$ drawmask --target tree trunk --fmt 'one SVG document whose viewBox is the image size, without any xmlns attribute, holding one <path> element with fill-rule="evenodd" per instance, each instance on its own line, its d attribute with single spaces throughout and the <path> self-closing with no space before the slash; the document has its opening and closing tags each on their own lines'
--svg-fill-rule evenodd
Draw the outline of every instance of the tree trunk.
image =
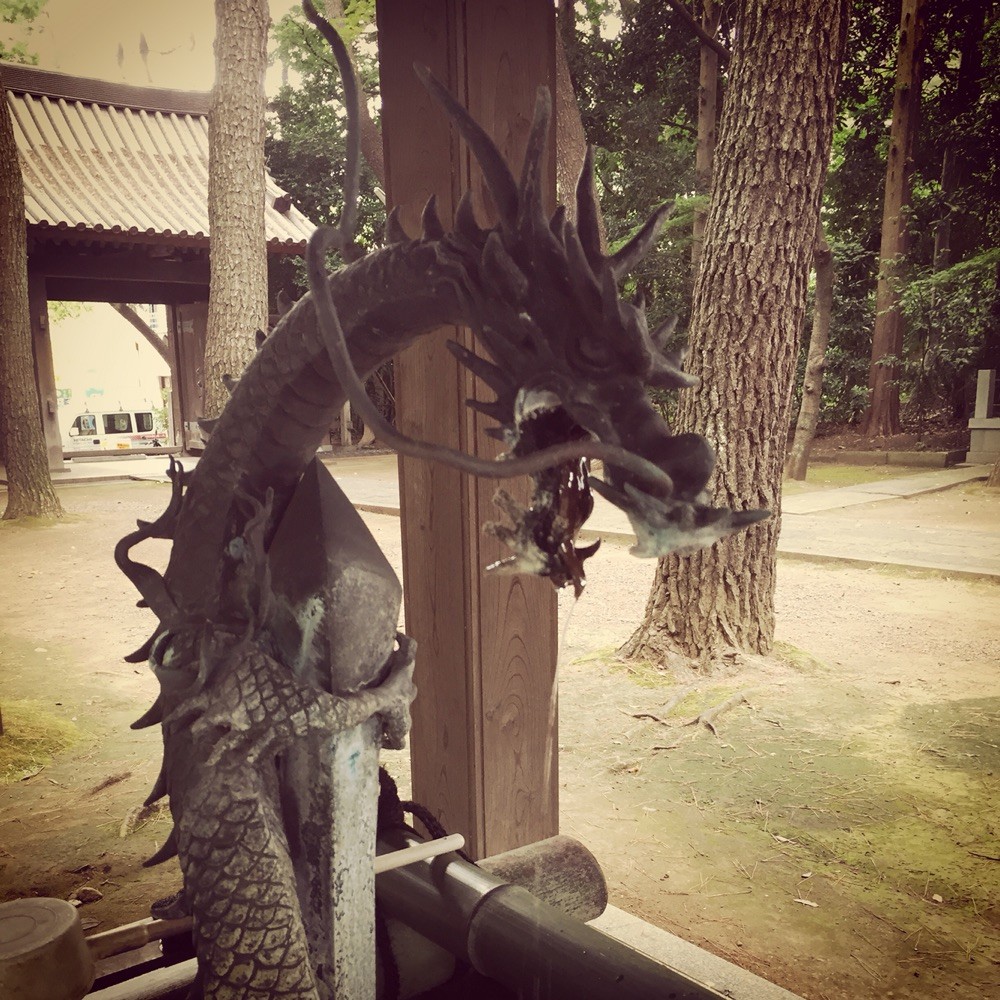
<svg viewBox="0 0 1000 1000">
<path fill-rule="evenodd" d="M 379 127 L 372 119 L 366 97 L 362 91 L 361 95 L 359 124 L 361 152 L 366 162 L 383 190 L 386 184 L 384 154 L 381 131 Z M 333 26 L 340 30 L 340 25 L 345 19 L 343 0 L 325 0 L 326 16 Z M 348 53 L 356 70 L 356 61 L 351 47 L 348 45 Z"/>
<path fill-rule="evenodd" d="M 719 455 L 713 486 L 715 502 L 738 508 L 768 507 L 776 516 L 707 550 L 661 559 L 642 624 L 623 650 L 629 656 L 659 660 L 671 651 L 704 661 L 732 646 L 764 654 L 771 649 L 774 627 L 773 598 L 781 482 L 794 371 L 821 194 L 831 143 L 836 89 L 846 29 L 848 0 L 748 0 L 740 6 L 721 125 L 701 269 L 694 292 L 690 370 L 702 378 L 699 386 L 682 394 L 678 414 L 680 430 L 704 432 Z"/>
<path fill-rule="evenodd" d="M 990 475 L 987 481 L 986 486 L 989 488 L 995 488 L 1000 489 L 1000 456 L 998 456 Z"/>
<path fill-rule="evenodd" d="M 41 407 L 35 376 L 28 289 L 26 228 L 23 182 L 6 94 L 0 76 L 0 396 L 0 450 L 3 454 L 7 473 L 8 497 L 3 519 L 13 519 L 26 516 L 58 516 L 62 514 L 61 504 L 54 490 L 49 470 L 48 453 L 41 422 Z"/>
<path fill-rule="evenodd" d="M 901 14 L 892 121 L 886 171 L 879 273 L 876 298 L 876 313 L 869 380 L 870 398 L 863 429 L 868 436 L 890 435 L 900 432 L 900 404 L 898 380 L 903 345 L 904 323 L 899 304 L 898 282 L 901 264 L 907 249 L 907 209 L 911 200 L 912 154 L 920 110 L 921 74 L 923 55 L 925 0 L 903 0 Z"/>
<path fill-rule="evenodd" d="M 812 328 L 804 377 L 802 398 L 793 441 L 786 465 L 786 474 L 790 479 L 805 480 L 810 452 L 816 431 L 821 403 L 826 350 L 829 342 L 833 297 L 834 271 L 832 252 L 823 232 L 820 219 L 813 264 L 816 273 L 815 296 Z"/>
<path fill-rule="evenodd" d="M 572 0 L 562 0 L 557 4 L 556 61 L 555 126 L 556 134 L 556 202 L 566 206 L 568 219 L 575 221 L 576 207 L 575 190 L 587 148 L 587 140 L 571 75 L 568 55 L 575 42 L 575 20 Z M 602 212 L 598 206 L 597 220 L 601 249 L 607 253 L 607 234 Z"/>
<path fill-rule="evenodd" d="M 956 87 L 950 106 L 950 119 L 959 123 L 960 137 L 981 97 L 983 79 L 982 50 L 987 21 L 988 0 L 972 0 L 956 9 L 956 15 L 964 18 L 959 45 L 960 57 Z M 962 225 L 964 212 L 955 205 L 956 195 L 968 182 L 968 161 L 961 148 L 949 146 L 944 150 L 941 177 L 941 217 L 935 232 L 933 266 L 935 271 L 943 270 L 965 257 L 969 248 L 962 239 L 966 227 Z"/>
<path fill-rule="evenodd" d="M 166 339 L 156 334 L 142 318 L 126 303 L 110 303 L 113 309 L 126 319 L 171 368 L 171 375 L 174 376 L 172 361 L 172 353 Z"/>
<path fill-rule="evenodd" d="M 254 354 L 256 331 L 267 329 L 267 259 L 264 223 L 264 77 L 269 19 L 267 0 L 216 0 L 216 77 L 209 119 L 210 169 L 209 173 L 210 285 L 205 354 L 205 380 L 206 416 L 217 416 L 228 398 L 222 376 L 239 377 Z"/>
<path fill-rule="evenodd" d="M 698 103 L 698 121 L 695 180 L 695 191 L 697 195 L 708 196 L 711 186 L 713 162 L 717 136 L 717 125 L 719 58 L 717 51 L 703 41 L 700 46 L 700 61 Z M 692 279 L 696 280 L 700 265 L 707 213 L 707 207 L 694 209 L 691 256 L 692 262 Z M 721 17 L 721 7 L 713 0 L 704 0 L 702 28 L 714 38 L 718 30 Z"/>
</svg>

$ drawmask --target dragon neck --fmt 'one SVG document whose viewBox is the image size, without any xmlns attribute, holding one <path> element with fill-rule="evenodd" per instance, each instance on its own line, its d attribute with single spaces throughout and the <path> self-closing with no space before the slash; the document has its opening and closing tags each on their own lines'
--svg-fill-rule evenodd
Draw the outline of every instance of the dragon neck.
<svg viewBox="0 0 1000 1000">
<path fill-rule="evenodd" d="M 318 331 L 313 301 L 307 294 L 280 320 L 235 388 L 190 479 L 173 535 L 173 546 L 165 579 L 166 587 L 181 616 L 215 618 L 224 550 L 243 524 L 240 495 L 262 501 L 268 490 L 274 491 L 273 525 L 277 523 L 302 473 L 326 437 L 331 423 L 347 398 L 332 369 Z M 330 285 L 356 370 L 364 376 L 424 334 L 440 326 L 475 322 L 462 306 L 460 262 L 453 252 L 449 255 L 457 267 L 441 268 L 441 245 L 436 241 L 412 241 L 383 249 L 330 276 Z"/>
</svg>

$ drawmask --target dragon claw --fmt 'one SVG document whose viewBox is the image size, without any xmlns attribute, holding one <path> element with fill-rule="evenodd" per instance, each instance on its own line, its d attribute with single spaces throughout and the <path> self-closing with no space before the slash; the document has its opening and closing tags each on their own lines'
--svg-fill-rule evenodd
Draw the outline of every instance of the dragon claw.
<svg viewBox="0 0 1000 1000">
<path fill-rule="evenodd" d="M 402 749 L 411 723 L 410 706 L 417 692 L 413 679 L 416 642 L 408 636 L 398 632 L 397 638 L 398 647 L 389 659 L 389 674 L 377 690 L 382 705 L 378 713 L 382 721 L 383 733 L 382 744 L 385 749 Z"/>
</svg>

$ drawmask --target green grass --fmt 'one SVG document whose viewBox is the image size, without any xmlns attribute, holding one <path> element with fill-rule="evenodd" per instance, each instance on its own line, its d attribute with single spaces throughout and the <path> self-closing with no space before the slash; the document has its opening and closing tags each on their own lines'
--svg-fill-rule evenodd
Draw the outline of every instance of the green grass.
<svg viewBox="0 0 1000 1000">
<path fill-rule="evenodd" d="M 51 762 L 54 756 L 72 746 L 81 736 L 74 724 L 51 713 L 31 700 L 12 700 L 2 704 L 4 734 L 0 737 L 0 784 L 8 784 L 32 775 Z"/>
<path fill-rule="evenodd" d="M 785 479 L 783 485 L 783 493 L 790 495 L 857 485 L 912 475 L 928 471 L 927 469 L 894 465 L 877 465 L 863 466 L 829 463 L 811 463 L 808 468 L 806 481 L 798 481 Z"/>
</svg>

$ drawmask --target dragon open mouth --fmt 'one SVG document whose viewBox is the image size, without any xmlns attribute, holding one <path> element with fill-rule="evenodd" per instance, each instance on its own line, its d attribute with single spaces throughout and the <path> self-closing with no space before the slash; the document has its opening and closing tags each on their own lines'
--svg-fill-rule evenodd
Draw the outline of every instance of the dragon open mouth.
<svg viewBox="0 0 1000 1000">
<path fill-rule="evenodd" d="M 590 486 L 588 459 L 577 459 L 548 469 L 534 476 L 535 485 L 529 508 L 524 508 L 504 490 L 497 491 L 495 502 L 512 520 L 514 528 L 494 523 L 486 527 L 513 550 L 512 556 L 492 564 L 487 568 L 519 572 L 530 572 L 548 577 L 559 589 L 572 583 L 575 595 L 579 597 L 585 585 L 584 561 L 598 550 L 600 541 L 579 548 L 576 543 L 578 533 L 592 513 L 594 504 Z M 591 438 L 591 434 L 573 420 L 554 393 L 546 390 L 520 391 L 516 401 L 511 453 L 517 456 L 527 455 L 559 443 Z"/>
</svg>

